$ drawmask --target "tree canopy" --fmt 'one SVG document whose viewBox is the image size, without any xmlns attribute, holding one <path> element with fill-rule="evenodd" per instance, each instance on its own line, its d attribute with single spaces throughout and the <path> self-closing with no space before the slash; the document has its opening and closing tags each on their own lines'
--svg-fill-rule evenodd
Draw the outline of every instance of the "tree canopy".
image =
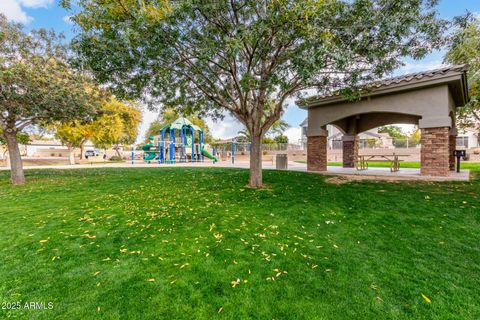
<svg viewBox="0 0 480 320">
<path fill-rule="evenodd" d="M 30 141 L 30 138 L 28 134 L 23 132 L 19 132 L 16 134 L 16 138 L 19 144 L 27 145 Z M 4 129 L 0 128 L 0 145 L 6 145 L 6 141 L 4 137 L 3 136 L 3 130 Z"/>
<path fill-rule="evenodd" d="M 380 133 L 387 133 L 391 138 L 396 139 L 405 139 L 407 136 L 403 131 L 401 127 L 393 125 L 388 125 L 390 126 L 384 126 L 379 128 L 378 131 Z"/>
<path fill-rule="evenodd" d="M 280 134 L 274 137 L 274 139 L 275 143 L 280 144 L 287 144 L 289 141 L 288 137 L 282 134 Z"/>
<path fill-rule="evenodd" d="M 343 94 L 352 96 L 359 84 L 381 77 L 401 65 L 403 57 L 421 58 L 432 49 L 440 46 L 445 23 L 437 19 L 435 10 L 436 0 L 399 0 L 395 1 L 375 0 L 263 0 L 185 0 L 156 2 L 81 0 L 76 2 L 81 9 L 72 18 L 83 30 L 74 40 L 79 64 L 90 68 L 101 82 L 110 84 L 119 95 L 143 99 L 151 103 L 157 102 L 191 112 L 220 116 L 226 111 L 232 113 L 250 132 L 252 139 L 252 154 L 250 166 L 250 187 L 261 187 L 261 139 L 281 116 L 286 99 L 301 94 L 306 89 L 316 89 L 322 94 L 339 88 Z"/>
<path fill-rule="evenodd" d="M 56 34 L 52 31 L 41 30 L 24 31 L 22 25 L 7 21 L 6 17 L 0 14 L 0 127 L 3 131 L 3 136 L 8 146 L 12 169 L 12 182 L 16 184 L 24 183 L 23 169 L 18 148 L 17 134 L 29 126 L 41 123 L 50 123 L 61 120 L 72 119 L 82 120 L 92 117 L 97 106 L 98 94 L 93 88 L 91 79 L 79 72 L 71 68 L 67 61 L 67 49 L 63 44 L 63 37 Z"/>
<path fill-rule="evenodd" d="M 115 97 L 111 97 L 104 101 L 98 109 L 96 118 L 90 122 L 70 121 L 60 121 L 52 126 L 56 137 L 70 149 L 70 163 L 74 165 L 73 148 L 80 148 L 83 153 L 83 145 L 90 139 L 97 147 L 106 148 L 114 146 L 120 158 L 119 147 L 120 144 L 129 145 L 134 143 L 138 134 L 138 128 L 141 121 L 141 111 L 135 104 L 118 101 Z"/>
<path fill-rule="evenodd" d="M 122 102 L 111 96 L 111 98 L 101 105 L 101 111 L 102 115 L 92 124 L 95 129 L 91 139 L 94 144 L 100 147 L 105 148 L 113 146 L 117 152 L 117 154 L 120 158 L 119 147 L 121 145 L 130 145 L 134 143 L 138 134 L 138 128 L 142 118 L 141 110 L 135 104 Z"/>
<path fill-rule="evenodd" d="M 19 144 L 25 145 L 29 143 L 30 141 L 30 136 L 26 133 L 22 132 L 18 132 L 16 135 L 16 139 Z M 6 147 L 2 156 L 3 157 L 8 150 L 8 146 L 6 145 L 6 141 L 3 135 L 3 131 L 0 127 L 0 145 L 2 145 Z"/>
<path fill-rule="evenodd" d="M 262 144 L 284 143 L 288 143 L 288 138 L 282 134 L 291 126 L 287 122 L 282 119 L 280 119 L 273 123 L 270 129 L 267 133 L 265 137 L 262 138 Z M 236 138 L 237 142 L 246 143 L 251 143 L 251 137 L 249 132 L 247 129 L 243 129 L 238 131 L 238 135 Z"/>
<path fill-rule="evenodd" d="M 83 123 L 79 121 L 70 121 L 66 122 L 59 122 L 51 126 L 55 133 L 55 137 L 63 143 L 68 148 L 70 153 L 69 158 L 70 164 L 75 164 L 73 153 L 73 148 L 81 148 L 86 142 L 92 136 L 95 129 L 91 122 Z"/>
<path fill-rule="evenodd" d="M 463 108 L 459 108 L 457 114 L 457 124 L 463 128 L 476 128 L 480 130 L 479 123 L 480 125 L 480 19 L 468 13 L 466 16 L 457 18 L 457 29 L 454 34 L 448 51 L 445 57 L 446 62 L 457 64 L 469 64 L 468 76 L 470 101 Z"/>
<path fill-rule="evenodd" d="M 274 138 L 278 136 L 282 136 L 283 134 L 290 126 L 285 120 L 281 119 L 280 119 L 275 122 L 272 125 L 268 133 L 268 134 L 273 136 Z"/>
</svg>

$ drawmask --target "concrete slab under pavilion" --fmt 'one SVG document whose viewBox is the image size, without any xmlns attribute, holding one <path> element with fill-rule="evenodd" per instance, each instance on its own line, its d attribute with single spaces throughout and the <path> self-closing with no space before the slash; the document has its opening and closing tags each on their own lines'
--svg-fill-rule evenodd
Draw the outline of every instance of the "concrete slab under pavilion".
<svg viewBox="0 0 480 320">
<path fill-rule="evenodd" d="M 421 164 L 420 175 L 436 177 L 450 177 L 450 173 L 455 170 L 455 160 L 454 155 L 457 130 L 455 124 L 456 109 L 468 103 L 468 89 L 466 73 L 468 68 L 465 64 L 387 79 L 366 85 L 361 98 L 357 101 L 349 101 L 339 94 L 308 98 L 298 104 L 308 111 L 307 152 L 307 171 L 320 172 L 334 169 L 327 168 L 327 134 L 326 126 L 330 124 L 335 126 L 344 134 L 343 141 L 343 168 L 354 168 L 358 157 L 358 134 L 365 131 L 381 126 L 400 123 L 417 125 L 421 130 Z M 361 174 L 368 174 L 362 170 Z"/>
<path fill-rule="evenodd" d="M 350 176 L 357 180 L 376 180 L 399 181 L 469 181 L 470 174 L 470 170 L 461 170 L 459 174 L 455 171 L 450 171 L 448 176 L 429 176 L 421 175 L 420 169 L 410 168 L 401 168 L 401 170 L 397 172 L 391 172 L 389 168 L 377 167 L 373 167 L 366 170 L 359 171 L 354 168 L 346 168 L 338 166 L 327 166 L 327 171 L 316 171 L 308 170 L 308 172 L 316 173 L 324 175 L 341 176 Z M 307 164 L 290 161 L 288 164 L 288 170 L 293 171 L 307 172 Z M 275 165 L 265 163 L 263 166 L 264 169 L 275 169 Z M 235 165 L 242 168 L 242 164 L 239 163 Z M 248 167 L 248 163 L 244 163 L 243 167 Z"/>
</svg>

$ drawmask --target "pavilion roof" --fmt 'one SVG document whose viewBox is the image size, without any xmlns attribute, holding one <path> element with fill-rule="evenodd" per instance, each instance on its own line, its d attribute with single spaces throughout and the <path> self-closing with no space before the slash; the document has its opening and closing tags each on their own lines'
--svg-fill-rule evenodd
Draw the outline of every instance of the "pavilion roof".
<svg viewBox="0 0 480 320">
<path fill-rule="evenodd" d="M 404 90 L 413 90 L 422 87 L 440 83 L 451 83 L 455 81 L 451 77 L 459 75 L 463 78 L 461 87 L 454 91 L 454 100 L 466 103 L 468 100 L 468 86 L 466 83 L 466 73 L 468 69 L 468 65 L 453 65 L 431 70 L 403 75 L 395 77 L 387 78 L 365 84 L 361 86 L 360 91 L 363 97 L 384 94 L 390 92 Z M 297 101 L 297 105 L 304 110 L 315 106 L 339 102 L 348 100 L 340 94 L 342 93 L 338 90 L 331 92 L 327 92 L 324 94 L 311 96 Z"/>
</svg>

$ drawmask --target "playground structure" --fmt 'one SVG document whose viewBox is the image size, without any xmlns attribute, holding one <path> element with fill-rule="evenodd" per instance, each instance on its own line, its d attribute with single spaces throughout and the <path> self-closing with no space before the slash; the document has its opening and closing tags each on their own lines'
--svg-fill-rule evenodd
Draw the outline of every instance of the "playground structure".
<svg viewBox="0 0 480 320">
<path fill-rule="evenodd" d="M 217 162 L 217 158 L 205 149 L 203 130 L 189 121 L 188 119 L 181 117 L 160 130 L 160 134 L 156 142 L 154 137 L 150 137 L 150 142 L 142 147 L 143 152 L 143 160 L 149 162 L 157 160 L 159 164 L 171 164 L 179 162 L 203 162 L 205 157 Z M 134 151 L 132 148 L 132 163 L 134 163 Z"/>
<path fill-rule="evenodd" d="M 155 137 L 151 136 L 148 143 L 140 147 L 142 151 L 141 159 L 148 163 L 156 162 L 159 164 L 168 164 L 196 162 L 204 162 L 206 157 L 214 162 L 219 162 L 219 157 L 223 161 L 230 161 L 234 164 L 236 154 L 249 157 L 251 149 L 251 142 L 236 142 L 234 138 L 230 142 L 224 143 L 216 143 L 212 148 L 212 152 L 207 151 L 205 147 L 203 130 L 185 118 L 181 117 L 170 124 L 160 129 L 159 136 Z M 135 146 L 132 146 L 131 155 L 131 163 L 135 164 L 136 155 Z"/>
</svg>

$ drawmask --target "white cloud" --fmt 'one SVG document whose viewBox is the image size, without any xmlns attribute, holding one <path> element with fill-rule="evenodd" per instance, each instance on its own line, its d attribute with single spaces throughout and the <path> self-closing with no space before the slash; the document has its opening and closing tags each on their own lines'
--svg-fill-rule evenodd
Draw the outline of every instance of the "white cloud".
<svg viewBox="0 0 480 320">
<path fill-rule="evenodd" d="M 68 16 L 64 16 L 63 19 L 63 21 L 68 24 L 73 24 L 73 21 L 71 19 L 72 16 L 66 15 Z"/>
<path fill-rule="evenodd" d="M 205 119 L 208 126 L 209 126 L 211 134 L 215 138 L 221 139 L 225 139 L 232 138 L 238 135 L 238 131 L 244 129 L 244 126 L 234 117 L 229 114 L 225 113 L 225 116 L 223 120 L 217 120 L 215 121 L 209 118 Z"/>
<path fill-rule="evenodd" d="M 437 69 L 442 67 L 446 65 L 441 61 L 443 60 L 433 60 L 429 61 L 409 62 L 406 62 L 404 66 L 401 67 L 395 71 L 395 75 L 401 75 L 425 71 L 436 69 Z"/>
<path fill-rule="evenodd" d="M 16 2 L 20 3 L 22 6 L 30 8 L 36 8 L 47 7 L 55 2 L 53 1 L 55 0 L 16 0 Z"/>
<path fill-rule="evenodd" d="M 0 2 L 0 13 L 4 14 L 7 18 L 9 20 L 26 24 L 32 20 L 32 18 L 27 15 L 22 9 L 20 4 L 15 0 L 3 0 L 1 1 Z"/>
<path fill-rule="evenodd" d="M 135 142 L 139 143 L 143 142 L 146 133 L 151 123 L 152 122 L 157 118 L 158 114 L 158 112 L 154 112 L 149 110 L 146 108 L 144 108 L 142 114 L 143 117 L 142 122 L 139 129 L 139 133 L 137 137 L 137 141 Z"/>
<path fill-rule="evenodd" d="M 44 8 L 54 3 L 54 0 L 0 0 L 0 13 L 3 13 L 8 19 L 12 21 L 21 23 L 26 24 L 33 20 L 33 18 L 27 15 L 23 8 Z"/>
<path fill-rule="evenodd" d="M 289 127 L 284 133 L 284 135 L 288 137 L 288 139 L 289 143 L 296 144 L 298 144 L 300 139 L 301 139 L 301 128 L 299 127 Z"/>
</svg>

